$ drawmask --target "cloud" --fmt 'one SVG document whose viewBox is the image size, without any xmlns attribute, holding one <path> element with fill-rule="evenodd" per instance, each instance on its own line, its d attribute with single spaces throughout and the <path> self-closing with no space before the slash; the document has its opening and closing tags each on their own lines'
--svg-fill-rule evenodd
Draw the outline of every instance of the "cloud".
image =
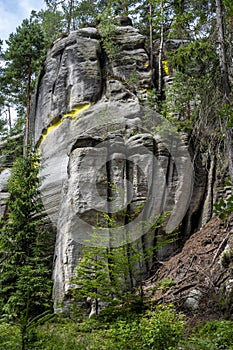
<svg viewBox="0 0 233 350">
<path fill-rule="evenodd" d="M 8 10 L 4 5 L 4 4 L 0 2 L 0 12 L 1 16 L 0 25 L 0 38 L 2 39 L 6 39 L 8 38 L 10 33 L 16 28 L 15 25 L 15 24 L 19 22 L 20 20 L 18 13 L 14 13 L 10 11 L 10 7 Z"/>
<path fill-rule="evenodd" d="M 31 11 L 34 10 L 38 11 L 44 7 L 44 0 L 18 0 L 20 1 L 12 0 L 0 0 L 0 14 L 1 18 L 0 23 L 0 39 L 4 40 L 8 39 L 10 34 L 15 32 L 17 27 L 21 25 L 24 18 L 29 18 Z"/>
<path fill-rule="evenodd" d="M 17 2 L 22 10 L 23 13 L 27 14 L 27 16 L 25 18 L 30 15 L 31 11 L 33 10 L 38 11 L 42 8 L 44 7 L 44 1 L 42 0 L 21 0 Z"/>
</svg>

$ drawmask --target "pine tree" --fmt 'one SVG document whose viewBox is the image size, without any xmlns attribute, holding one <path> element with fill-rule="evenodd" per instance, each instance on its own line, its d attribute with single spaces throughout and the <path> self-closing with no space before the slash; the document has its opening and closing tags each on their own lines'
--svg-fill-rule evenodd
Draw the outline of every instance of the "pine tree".
<svg viewBox="0 0 233 350">
<path fill-rule="evenodd" d="M 43 32 L 45 47 L 46 49 L 50 47 L 52 43 L 64 33 L 65 33 L 66 29 L 64 21 L 64 17 L 61 11 L 57 9 L 53 9 L 49 7 L 49 8 L 44 10 L 40 10 L 38 13 L 34 11 L 32 13 L 32 18 L 36 19 L 41 24 L 41 28 Z"/>
<path fill-rule="evenodd" d="M 92 240 L 88 242 L 88 245 L 82 247 L 81 256 L 78 262 L 72 282 L 76 287 L 71 291 L 74 298 L 74 304 L 78 303 L 83 304 L 85 300 L 90 299 L 94 304 L 95 313 L 98 314 L 103 305 L 114 306 L 121 304 L 128 305 L 137 305 L 137 307 L 142 307 L 145 300 L 142 285 L 148 265 L 153 260 L 157 250 L 176 240 L 176 235 L 170 234 L 166 237 L 161 237 L 161 241 L 158 236 L 156 246 L 146 246 L 145 243 L 148 239 L 150 241 L 155 239 L 155 231 L 163 225 L 168 214 L 163 214 L 151 228 L 149 224 L 147 235 L 140 240 L 129 243 L 122 241 L 120 246 L 115 248 L 99 246 L 100 239 L 98 237 L 98 231 L 93 236 Z M 103 216 L 107 221 L 108 227 L 113 229 L 114 235 L 118 236 L 122 234 L 121 229 L 123 228 L 117 226 L 116 221 L 103 212 Z M 136 213 L 135 211 L 131 217 L 133 218 Z M 110 241 L 115 239 L 111 236 Z M 99 227 L 104 230 L 107 228 Z M 148 224 L 144 223 L 145 227 Z"/>
<path fill-rule="evenodd" d="M 95 303 L 95 311 L 97 315 L 101 309 L 99 304 L 107 303 L 109 305 L 116 305 L 120 303 L 128 303 L 136 298 L 133 287 L 130 280 L 130 271 L 134 271 L 133 273 L 134 283 L 140 282 L 139 274 L 140 270 L 138 265 L 142 259 L 143 260 L 141 251 L 132 246 L 130 249 L 130 260 L 127 252 L 128 248 L 126 246 L 112 249 L 97 247 L 83 247 L 82 256 L 77 265 L 73 282 L 76 286 L 72 293 L 76 302 L 82 302 L 89 298 Z"/>
<path fill-rule="evenodd" d="M 39 198 L 38 157 L 28 150 L 28 156 L 18 158 L 14 164 L 8 187 L 10 197 L 7 201 L 8 212 L 5 218 L 1 222 L 0 249 L 0 264 L 1 272 L 0 299 L 2 307 L 1 316 L 12 319 L 31 318 L 41 313 L 51 307 L 51 275 L 52 247 L 51 235 L 44 229 L 41 217 L 42 204 Z"/>
<path fill-rule="evenodd" d="M 28 138 L 28 126 L 30 111 L 31 98 L 33 87 L 33 82 L 36 76 L 39 72 L 45 55 L 45 47 L 43 31 L 37 20 L 31 18 L 30 20 L 27 19 L 23 20 L 22 25 L 17 28 L 15 34 L 10 34 L 9 38 L 6 42 L 8 46 L 3 56 L 6 65 L 4 72 L 3 80 L 1 84 L 8 91 L 8 95 L 10 95 L 14 104 L 22 107 L 26 112 L 25 140 L 25 144 L 27 144 Z"/>
</svg>

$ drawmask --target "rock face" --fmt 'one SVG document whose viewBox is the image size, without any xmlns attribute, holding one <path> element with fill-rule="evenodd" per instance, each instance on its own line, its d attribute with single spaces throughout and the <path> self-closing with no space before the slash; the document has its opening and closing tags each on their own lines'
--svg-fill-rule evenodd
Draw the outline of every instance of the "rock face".
<svg viewBox="0 0 233 350">
<path fill-rule="evenodd" d="M 1 171 L 0 176 L 0 217 L 3 217 L 5 213 L 6 208 L 5 201 L 5 200 L 9 198 L 9 195 L 7 189 L 7 183 L 10 176 L 11 172 L 9 168 L 8 168 Z"/>
<path fill-rule="evenodd" d="M 193 155 L 188 151 L 188 143 L 185 135 L 178 135 L 154 110 L 147 108 L 146 98 L 152 86 L 149 58 L 145 48 L 145 38 L 129 25 L 116 27 L 115 42 L 119 50 L 111 61 L 102 48 L 100 35 L 95 28 L 87 28 L 74 31 L 67 37 L 57 40 L 49 51 L 36 88 L 30 124 L 31 134 L 41 156 L 43 163 L 41 174 L 43 181 L 41 190 L 43 202 L 47 213 L 57 230 L 54 265 L 54 288 L 55 310 L 68 311 L 70 296 L 71 281 L 80 256 L 82 245 L 94 245 L 93 235 L 97 232 L 98 244 L 109 247 L 116 247 L 125 243 L 136 242 L 140 245 L 141 239 L 147 247 L 155 241 L 147 236 L 147 232 L 155 223 L 161 212 L 170 212 L 164 229 L 169 231 L 180 225 L 187 236 L 201 225 L 204 204 L 207 213 L 211 204 L 205 202 L 205 193 L 208 182 L 207 173 L 202 163 L 202 159 L 195 155 L 196 163 L 192 162 Z M 109 228 L 106 223 L 106 215 L 110 216 L 118 226 L 117 232 Z M 159 252 L 160 256 L 168 256 L 176 247 L 172 245 Z"/>
<path fill-rule="evenodd" d="M 13 155 L 12 149 L 14 149 L 14 147 L 12 147 L 12 143 L 18 142 L 20 144 L 24 143 L 23 142 L 23 135 L 21 134 L 17 134 L 19 135 L 12 136 L 8 138 L 8 140 L 1 141 L 0 144 L 0 218 L 4 217 L 5 214 L 7 209 L 6 206 L 6 201 L 9 197 L 8 188 L 8 181 L 11 174 L 11 171 L 12 165 L 15 159 L 19 154 L 15 154 L 19 152 L 15 152 Z"/>
</svg>

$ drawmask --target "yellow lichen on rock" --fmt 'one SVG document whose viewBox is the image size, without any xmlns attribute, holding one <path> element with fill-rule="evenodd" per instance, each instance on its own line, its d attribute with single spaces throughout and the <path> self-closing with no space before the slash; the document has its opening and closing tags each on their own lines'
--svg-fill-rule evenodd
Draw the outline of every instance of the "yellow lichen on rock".
<svg viewBox="0 0 233 350">
<path fill-rule="evenodd" d="M 51 132 L 52 131 L 60 126 L 65 119 L 69 119 L 74 120 L 79 114 L 88 109 L 91 105 L 92 104 L 80 104 L 74 109 L 67 113 L 62 116 L 61 116 L 54 118 L 53 122 L 49 125 L 47 129 L 44 129 L 41 136 L 39 141 L 37 145 L 37 150 L 38 156 L 40 153 L 40 147 L 42 143 Z"/>
<path fill-rule="evenodd" d="M 88 109 L 91 105 L 92 104 L 82 104 L 84 105 L 79 105 L 74 109 L 68 113 L 63 115 L 63 119 L 67 118 L 71 118 L 72 119 L 76 118 L 78 114 Z"/>
<path fill-rule="evenodd" d="M 167 60 L 163 60 L 162 63 L 164 72 L 166 76 L 169 75 L 169 70 L 168 61 Z"/>
<path fill-rule="evenodd" d="M 46 129 L 42 132 L 42 134 L 39 144 L 41 144 L 50 132 L 58 127 L 62 122 L 62 118 L 56 118 L 56 121 L 53 123 Z"/>
</svg>

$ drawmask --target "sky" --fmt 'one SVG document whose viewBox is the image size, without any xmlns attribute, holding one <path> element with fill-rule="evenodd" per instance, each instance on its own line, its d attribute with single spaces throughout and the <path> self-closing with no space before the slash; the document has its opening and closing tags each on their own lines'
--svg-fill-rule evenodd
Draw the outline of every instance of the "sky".
<svg viewBox="0 0 233 350">
<path fill-rule="evenodd" d="M 45 7 L 44 0 L 0 0 L 0 39 L 4 41 L 3 48 L 4 50 L 6 47 L 5 42 L 9 37 L 10 34 L 16 32 L 16 28 L 21 25 L 22 21 L 26 18 L 29 18 L 32 10 L 38 11 Z M 11 109 L 12 120 L 14 121 L 16 117 L 16 112 L 13 107 Z"/>
<path fill-rule="evenodd" d="M 24 18 L 29 18 L 32 10 L 38 11 L 43 8 L 45 8 L 45 4 L 43 0 L 0 0 L 0 39 L 4 40 L 8 39 L 10 34 L 16 32 L 16 28 L 21 25 Z"/>
</svg>

